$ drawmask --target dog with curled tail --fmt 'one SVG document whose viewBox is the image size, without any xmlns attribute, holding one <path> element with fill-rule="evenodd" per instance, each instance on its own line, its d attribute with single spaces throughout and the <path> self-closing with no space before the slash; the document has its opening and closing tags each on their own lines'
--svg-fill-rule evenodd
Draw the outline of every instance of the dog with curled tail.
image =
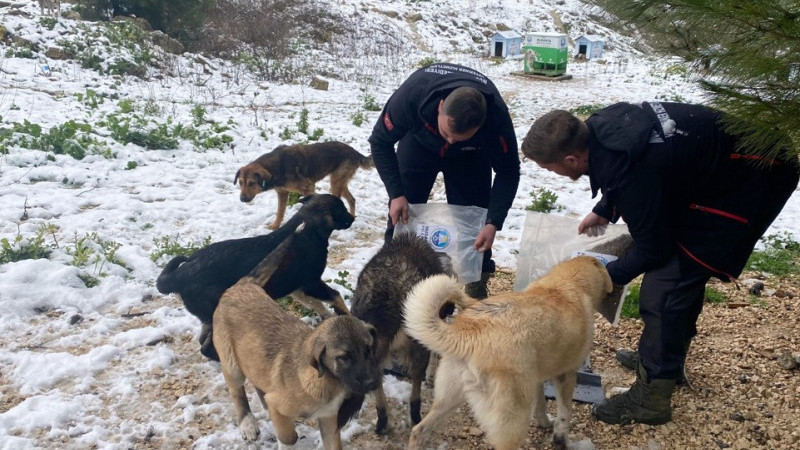
<svg viewBox="0 0 800 450">
<path fill-rule="evenodd" d="M 481 301 L 468 297 L 455 279 L 440 274 L 418 283 L 405 302 L 404 312 L 406 333 L 442 356 L 436 373 L 433 405 L 423 420 L 412 429 L 408 449 L 413 450 L 424 448 L 426 437 L 466 400 L 490 444 L 497 450 L 518 449 L 527 435 L 532 410 L 537 426 L 554 428 L 553 442 L 556 448 L 566 449 L 572 410 L 572 397 L 577 378 L 577 371 L 590 351 L 594 328 L 594 313 L 598 306 L 612 291 L 612 282 L 604 266 L 593 257 L 580 256 L 557 265 L 521 292 L 509 292 L 493 296 Z M 556 393 L 557 417 L 553 425 L 546 414 L 543 382 L 552 380 Z M 442 313 L 454 306 L 459 310 L 456 315 L 447 317 Z"/>
</svg>

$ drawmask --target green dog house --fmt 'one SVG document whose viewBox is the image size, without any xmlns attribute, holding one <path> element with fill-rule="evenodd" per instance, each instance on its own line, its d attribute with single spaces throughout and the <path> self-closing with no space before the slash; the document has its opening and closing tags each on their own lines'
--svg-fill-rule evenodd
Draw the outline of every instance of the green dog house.
<svg viewBox="0 0 800 450">
<path fill-rule="evenodd" d="M 568 50 L 567 46 L 568 38 L 566 34 L 560 33 L 544 32 L 542 33 L 529 33 L 525 35 L 522 48 L 524 57 L 524 73 L 529 74 L 552 76 L 558 76 L 562 75 L 566 72 L 568 56 Z"/>
</svg>

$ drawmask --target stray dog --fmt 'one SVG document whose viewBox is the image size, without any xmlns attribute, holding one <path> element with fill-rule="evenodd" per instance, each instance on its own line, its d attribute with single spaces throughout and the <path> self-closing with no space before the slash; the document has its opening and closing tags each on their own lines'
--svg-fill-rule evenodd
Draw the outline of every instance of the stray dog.
<svg viewBox="0 0 800 450">
<path fill-rule="evenodd" d="M 292 240 L 298 238 L 298 234 L 289 237 L 271 253 L 247 276 L 225 291 L 213 316 L 214 331 L 213 340 L 219 353 L 223 375 L 234 405 L 236 420 L 245 441 L 254 441 L 259 436 L 259 428 L 249 406 L 244 389 L 245 379 L 255 386 L 259 398 L 275 428 L 280 448 L 294 444 L 298 438 L 294 424 L 295 418 L 317 418 L 324 449 L 337 450 L 342 449 L 339 431 L 355 411 L 345 405 L 355 397 L 360 407 L 365 393 L 376 387 L 380 372 L 372 363 L 377 330 L 352 316 L 339 316 L 325 320 L 315 329 L 283 310 L 261 289 L 279 271 Z"/>
<path fill-rule="evenodd" d="M 369 169 L 374 167 L 372 157 L 363 155 L 348 145 L 335 141 L 304 145 L 280 146 L 242 167 L 236 172 L 234 183 L 240 185 L 240 201 L 249 203 L 259 193 L 275 189 L 278 199 L 278 205 L 275 220 L 267 227 L 274 230 L 282 223 L 290 192 L 308 195 L 315 193 L 315 184 L 330 174 L 330 193 L 339 197 L 343 197 L 347 200 L 350 214 L 355 216 L 355 199 L 347 186 L 358 168 Z"/>
<path fill-rule="evenodd" d="M 40 8 L 41 15 L 45 16 L 45 11 L 49 15 L 57 18 L 60 14 L 61 0 L 38 0 Z"/>
<path fill-rule="evenodd" d="M 594 311 L 612 290 L 612 282 L 604 266 L 593 257 L 580 256 L 557 265 L 521 292 L 508 292 L 480 301 L 468 297 L 456 280 L 443 276 L 435 276 L 417 285 L 406 301 L 404 313 L 407 333 L 441 356 L 435 379 L 435 398 L 432 407 L 423 420 L 412 429 L 408 449 L 422 449 L 425 437 L 466 400 L 491 445 L 497 450 L 518 449 L 527 435 L 531 411 L 539 427 L 548 428 L 551 424 L 546 414 L 543 382 L 551 379 L 555 388 L 558 414 L 554 427 L 554 447 L 566 449 L 577 370 L 589 353 L 593 338 Z M 441 310 L 449 304 L 459 307 L 458 314 L 443 320 Z"/>
<path fill-rule="evenodd" d="M 398 351 L 409 364 L 409 372 L 412 382 L 412 390 L 409 401 L 409 409 L 412 425 L 421 421 L 420 408 L 421 383 L 424 379 L 430 356 L 430 351 L 414 339 L 408 339 L 402 327 L 403 319 L 403 305 L 408 294 L 415 285 L 426 278 L 439 274 L 453 275 L 452 266 L 448 255 L 436 253 L 425 240 L 413 234 L 404 233 L 385 243 L 375 256 L 365 265 L 357 280 L 357 284 L 351 303 L 351 314 L 375 326 L 378 334 L 376 352 L 376 365 L 382 367 L 391 360 L 391 354 Z M 381 383 L 375 392 L 377 413 L 376 433 L 382 434 L 387 431 L 387 402 Z"/>
<path fill-rule="evenodd" d="M 269 296 L 276 299 L 291 294 L 293 298 L 324 317 L 332 315 L 319 300 L 329 303 L 337 314 L 341 315 L 350 313 L 339 293 L 320 280 L 327 263 L 328 241 L 333 230 L 349 229 L 354 219 L 347 211 L 341 199 L 329 194 L 318 194 L 301 198 L 302 207 L 285 225 L 267 235 L 216 242 L 194 253 L 191 257 L 177 256 L 166 265 L 157 279 L 156 286 L 161 294 L 178 293 L 188 311 L 200 319 L 204 326 L 200 336 L 201 353 L 210 359 L 218 360 L 210 335 L 212 318 L 220 297 L 226 290 L 249 272 L 268 254 L 303 224 L 283 258 L 275 276 L 268 280 L 263 286 Z"/>
</svg>

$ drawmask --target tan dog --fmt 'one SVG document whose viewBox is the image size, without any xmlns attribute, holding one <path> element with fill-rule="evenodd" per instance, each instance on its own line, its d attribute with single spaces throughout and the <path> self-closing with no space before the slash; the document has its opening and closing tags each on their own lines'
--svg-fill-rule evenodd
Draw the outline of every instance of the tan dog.
<svg viewBox="0 0 800 450">
<path fill-rule="evenodd" d="M 612 282 L 604 266 L 591 256 L 581 256 L 562 263 L 521 292 L 509 292 L 478 301 L 465 295 L 462 287 L 451 277 L 437 275 L 419 283 L 408 297 L 404 310 L 407 333 L 442 356 L 435 377 L 435 400 L 429 412 L 412 430 L 409 442 L 410 450 L 422 448 L 424 438 L 466 400 L 491 445 L 497 450 L 519 449 L 528 432 L 531 410 L 539 427 L 551 426 L 545 410 L 544 381 L 551 379 L 555 387 L 558 413 L 554 428 L 554 446 L 566 449 L 577 370 L 589 353 L 593 338 L 594 314 L 598 304 L 612 291 Z M 453 304 L 460 309 L 454 317 L 440 319 L 442 308 Z"/>
<path fill-rule="evenodd" d="M 355 199 L 347 186 L 358 168 L 369 169 L 374 167 L 372 157 L 363 155 L 348 145 L 335 141 L 304 145 L 280 146 L 242 167 L 237 172 L 234 179 L 234 184 L 238 182 L 240 189 L 240 201 L 249 203 L 259 193 L 275 189 L 278 199 L 278 204 L 275 220 L 267 227 L 274 230 L 282 224 L 290 191 L 304 196 L 315 193 L 315 184 L 330 174 L 330 193 L 347 200 L 350 214 L 355 216 Z"/>
<path fill-rule="evenodd" d="M 350 405 L 360 406 L 365 393 L 377 387 L 380 376 L 379 368 L 373 364 L 376 329 L 352 316 L 338 316 L 325 320 L 314 330 L 296 317 L 284 312 L 261 288 L 277 269 L 283 254 L 293 237 L 289 237 L 260 263 L 250 274 L 224 292 L 213 316 L 213 341 L 219 355 L 223 374 L 234 405 L 236 421 L 245 440 L 252 441 L 258 437 L 259 429 L 248 403 L 244 388 L 245 378 L 252 383 L 275 428 L 280 447 L 294 444 L 298 438 L 294 424 L 295 418 L 317 418 L 324 448 L 330 450 L 341 449 L 340 429 L 358 410 Z"/>
</svg>

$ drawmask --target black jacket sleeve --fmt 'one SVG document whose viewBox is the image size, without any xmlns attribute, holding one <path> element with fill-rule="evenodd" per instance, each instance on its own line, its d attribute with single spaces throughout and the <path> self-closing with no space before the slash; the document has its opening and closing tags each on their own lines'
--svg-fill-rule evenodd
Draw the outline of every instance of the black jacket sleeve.
<svg viewBox="0 0 800 450">
<path fill-rule="evenodd" d="M 487 216 L 487 224 L 492 224 L 501 230 L 517 191 L 520 178 L 520 163 L 516 136 L 511 118 L 506 108 L 503 108 L 502 119 L 499 127 L 499 132 L 490 151 L 492 167 L 495 173 Z"/>
<path fill-rule="evenodd" d="M 638 165 L 637 169 L 629 173 L 624 184 L 613 192 L 613 203 L 621 213 L 634 242 L 633 246 L 617 260 L 608 264 L 607 268 L 614 284 L 627 284 L 635 277 L 662 264 L 674 253 L 674 239 L 670 225 L 672 219 L 667 205 L 671 203 L 667 197 L 669 193 L 665 192 L 666 182 L 666 172 L 658 162 L 651 159 Z"/>
<path fill-rule="evenodd" d="M 389 198 L 393 199 L 405 195 L 401 179 L 397 158 L 395 152 L 395 144 L 408 132 L 414 128 L 414 108 L 408 102 L 402 86 L 390 97 L 373 128 L 372 133 L 368 140 L 374 163 L 380 177 L 386 188 Z"/>
</svg>

